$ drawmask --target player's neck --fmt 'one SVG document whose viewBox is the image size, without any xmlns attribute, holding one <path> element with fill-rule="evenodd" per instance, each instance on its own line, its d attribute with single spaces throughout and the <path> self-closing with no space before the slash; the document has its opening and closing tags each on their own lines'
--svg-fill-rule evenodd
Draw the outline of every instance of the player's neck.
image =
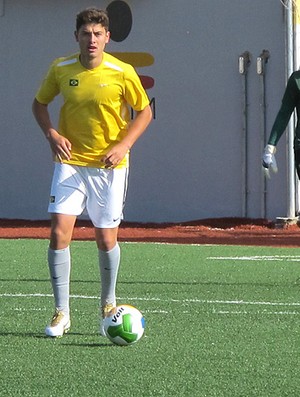
<svg viewBox="0 0 300 397">
<path fill-rule="evenodd" d="M 83 56 L 81 53 L 79 57 L 81 65 L 87 69 L 93 69 L 97 67 L 101 64 L 103 58 L 103 54 L 99 55 L 98 57 L 92 58 L 87 56 Z"/>
</svg>

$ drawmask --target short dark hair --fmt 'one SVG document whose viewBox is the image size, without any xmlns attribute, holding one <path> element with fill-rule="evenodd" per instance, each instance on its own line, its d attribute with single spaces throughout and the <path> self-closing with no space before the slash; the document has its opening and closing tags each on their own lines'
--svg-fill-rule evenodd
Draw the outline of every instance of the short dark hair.
<svg viewBox="0 0 300 397">
<path fill-rule="evenodd" d="M 77 14 L 76 21 L 76 31 L 78 32 L 81 26 L 89 23 L 100 24 L 104 27 L 107 32 L 109 28 L 109 18 L 107 12 L 104 10 L 99 9 L 95 8 L 88 8 L 84 10 Z"/>
</svg>

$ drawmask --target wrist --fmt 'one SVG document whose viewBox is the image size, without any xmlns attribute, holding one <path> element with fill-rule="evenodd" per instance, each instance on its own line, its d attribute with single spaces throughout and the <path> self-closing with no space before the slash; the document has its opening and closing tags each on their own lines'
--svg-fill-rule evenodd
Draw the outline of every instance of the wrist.
<svg viewBox="0 0 300 397">
<path fill-rule="evenodd" d="M 271 154 L 275 154 L 276 152 L 276 147 L 275 145 L 267 144 L 265 148 L 265 153 Z"/>
<path fill-rule="evenodd" d="M 128 144 L 130 143 L 123 142 L 121 143 L 128 149 L 126 150 L 130 150 L 132 146 L 133 145 Z"/>
<path fill-rule="evenodd" d="M 56 130 L 52 128 L 49 129 L 45 131 L 45 136 L 48 141 L 50 139 L 53 138 L 53 135 L 58 134 Z"/>
</svg>

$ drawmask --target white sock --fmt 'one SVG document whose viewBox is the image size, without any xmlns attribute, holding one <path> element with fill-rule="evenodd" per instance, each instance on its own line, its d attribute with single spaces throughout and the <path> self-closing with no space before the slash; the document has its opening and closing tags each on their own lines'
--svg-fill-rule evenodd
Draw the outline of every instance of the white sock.
<svg viewBox="0 0 300 397">
<path fill-rule="evenodd" d="M 118 272 L 120 261 L 120 248 L 118 242 L 113 249 L 109 251 L 105 251 L 99 250 L 99 263 L 101 279 L 101 305 L 103 306 L 111 303 L 115 305 L 116 303 L 116 287 Z"/>
<path fill-rule="evenodd" d="M 69 316 L 69 295 L 70 273 L 71 264 L 69 247 L 59 250 L 48 249 L 48 262 L 51 280 L 53 292 L 55 300 L 55 306 L 58 310 L 62 311 Z"/>
</svg>

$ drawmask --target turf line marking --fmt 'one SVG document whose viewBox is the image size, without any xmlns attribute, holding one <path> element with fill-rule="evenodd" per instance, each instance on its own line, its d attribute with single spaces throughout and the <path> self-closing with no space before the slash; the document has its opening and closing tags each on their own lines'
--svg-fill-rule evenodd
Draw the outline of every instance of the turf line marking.
<svg viewBox="0 0 300 397">
<path fill-rule="evenodd" d="M 217 304 L 226 305 L 246 305 L 269 306 L 277 306 L 296 307 L 300 307 L 300 302 L 281 302 L 259 301 L 230 300 L 215 300 L 191 299 L 163 299 L 154 297 L 150 298 L 134 297 L 117 297 L 118 300 L 123 301 L 144 301 L 148 302 L 155 301 L 159 302 L 184 303 Z M 39 297 L 48 297 L 53 298 L 53 294 L 32 293 L 34 294 L 10 293 L 1 293 L 0 297 L 9 297 L 13 298 L 18 297 L 26 298 Z M 71 299 L 100 299 L 99 296 L 72 295 L 71 295 L 70 296 Z"/>
<path fill-rule="evenodd" d="M 254 301 L 242 301 L 244 300 L 236 301 L 231 301 L 213 300 L 209 300 L 205 301 L 202 301 L 202 303 L 215 304 L 219 304 L 238 305 L 253 305 L 280 306 L 300 306 L 300 302 L 292 302 L 288 303 L 282 302 L 274 302 Z M 193 303 L 193 299 L 188 302 Z"/>
<path fill-rule="evenodd" d="M 220 260 L 241 261 L 285 261 L 300 262 L 300 256 L 298 255 L 270 255 L 268 256 L 239 256 L 231 257 L 233 256 L 227 257 L 218 256 L 216 257 L 207 257 L 208 260 Z"/>
<path fill-rule="evenodd" d="M 8 293 L 2 293 L 1 295 L 0 293 L 0 297 L 53 297 L 53 294 L 45 294 L 37 293 L 32 294 L 14 293 L 15 294 Z"/>
<path fill-rule="evenodd" d="M 235 315 L 252 314 L 274 315 L 300 315 L 300 312 L 290 311 L 267 311 L 265 310 L 261 311 L 259 310 L 255 312 L 241 311 L 226 311 L 222 310 L 216 311 L 218 310 L 213 310 L 213 314 L 231 314 Z"/>
</svg>

